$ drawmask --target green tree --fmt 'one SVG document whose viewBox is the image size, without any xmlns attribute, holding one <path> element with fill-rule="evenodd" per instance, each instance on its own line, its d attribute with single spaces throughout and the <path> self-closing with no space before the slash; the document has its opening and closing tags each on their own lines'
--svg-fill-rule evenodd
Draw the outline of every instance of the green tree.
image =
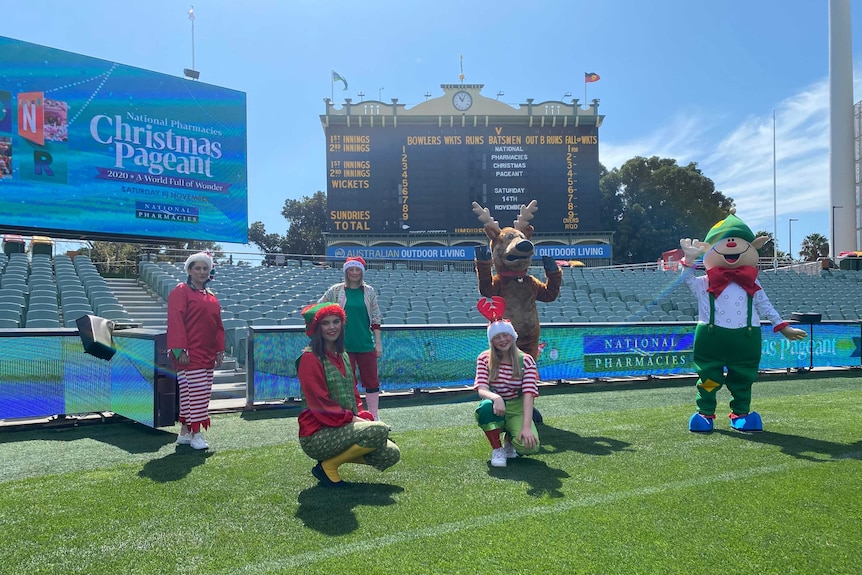
<svg viewBox="0 0 862 575">
<path fill-rule="evenodd" d="M 281 213 L 288 223 L 287 233 L 283 236 L 276 233 L 267 233 L 264 224 L 259 221 L 253 223 L 249 229 L 249 242 L 254 244 L 267 254 L 278 253 L 304 255 L 319 255 L 325 253 L 325 244 L 324 233 L 327 229 L 328 222 L 326 193 L 318 191 L 311 196 L 305 196 L 298 200 L 292 199 L 286 200 Z"/>
<path fill-rule="evenodd" d="M 259 221 L 255 221 L 250 227 L 248 233 L 249 242 L 254 244 L 262 251 L 266 253 L 285 253 L 286 245 L 286 237 L 276 233 L 268 234 L 263 223 Z"/>
<path fill-rule="evenodd" d="M 89 252 L 89 256 L 99 271 L 103 275 L 113 275 L 125 272 L 134 272 L 139 252 L 139 248 L 136 244 L 101 241 L 88 242 Z"/>
<path fill-rule="evenodd" d="M 805 261 L 816 261 L 821 257 L 828 257 L 830 249 L 828 239 L 819 233 L 811 233 L 802 240 L 800 255 Z"/>
<path fill-rule="evenodd" d="M 715 189 L 714 183 L 699 170 L 696 163 L 680 166 L 672 159 L 654 156 L 650 158 L 636 157 L 608 172 L 600 180 L 601 207 L 599 212 L 604 229 L 613 230 L 614 263 L 635 263 L 656 261 L 664 251 L 679 247 L 679 240 L 686 237 L 703 239 L 713 224 L 727 216 L 734 201 Z"/>
<path fill-rule="evenodd" d="M 774 237 L 772 233 L 764 230 L 760 230 L 755 233 L 755 237 L 763 236 L 767 236 L 771 239 L 758 251 L 760 258 L 772 260 L 775 254 L 777 253 L 777 260 L 784 264 L 790 263 L 791 258 L 783 250 L 775 250 L 775 245 Z"/>
<path fill-rule="evenodd" d="M 305 196 L 299 200 L 287 199 L 281 212 L 289 224 L 286 237 L 286 248 L 289 253 L 312 255 L 324 254 L 325 250 L 325 242 L 323 233 L 327 230 L 328 223 L 326 194 L 318 190 L 312 197 Z"/>
<path fill-rule="evenodd" d="M 772 259 L 775 253 L 775 245 L 774 238 L 772 233 L 764 230 L 760 230 L 755 233 L 755 237 L 767 236 L 771 239 L 758 251 L 760 258 L 765 258 Z M 779 249 L 778 253 L 779 259 L 784 255 Z"/>
<path fill-rule="evenodd" d="M 101 274 L 108 275 L 135 273 L 138 261 L 144 253 L 152 259 L 158 260 L 183 261 L 191 253 L 201 251 L 209 251 L 217 262 L 224 262 L 224 257 L 221 246 L 213 242 L 197 241 L 176 241 L 170 244 L 152 244 L 102 241 L 89 241 L 86 248 L 79 249 L 77 253 L 87 253 Z"/>
</svg>

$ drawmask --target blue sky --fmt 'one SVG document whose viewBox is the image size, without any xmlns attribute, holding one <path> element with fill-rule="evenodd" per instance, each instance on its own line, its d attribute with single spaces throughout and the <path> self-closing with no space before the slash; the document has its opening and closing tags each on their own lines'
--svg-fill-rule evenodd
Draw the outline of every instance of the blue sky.
<svg viewBox="0 0 862 575">
<path fill-rule="evenodd" d="M 331 89 L 330 69 L 347 78 L 349 91 L 334 90 L 336 97 L 397 98 L 409 107 L 424 101 L 424 93 L 441 96 L 440 84 L 458 82 L 459 56 L 463 54 L 465 82 L 484 84 L 483 94 L 511 104 L 560 98 L 569 91 L 575 98 L 584 98 L 583 72 L 598 72 L 602 80 L 588 85 L 588 99 L 599 98 L 606 118 L 600 132 L 600 161 L 610 169 L 637 155 L 671 157 L 682 164 L 694 161 L 722 192 L 736 200 L 737 212 L 754 230 L 773 231 L 773 111 L 775 118 L 778 249 L 787 249 L 788 218 L 799 218 L 792 225 L 794 252 L 805 235 L 817 232 L 829 237 L 828 108 L 828 0 L 538 0 L 528 3 L 510 0 L 406 0 L 401 2 L 322 0 L 245 1 L 199 0 L 195 2 L 194 65 L 205 82 L 247 92 L 249 222 L 262 221 L 268 232 L 285 233 L 286 221 L 279 215 L 285 199 L 310 195 L 326 187 L 324 137 L 319 118 Z M 68 6 L 54 0 L 2 1 L 1 35 L 173 75 L 192 65 L 191 2 L 160 0 L 141 2 L 83 0 Z M 852 14 L 854 70 L 862 65 L 862 35 L 856 5 Z"/>
</svg>

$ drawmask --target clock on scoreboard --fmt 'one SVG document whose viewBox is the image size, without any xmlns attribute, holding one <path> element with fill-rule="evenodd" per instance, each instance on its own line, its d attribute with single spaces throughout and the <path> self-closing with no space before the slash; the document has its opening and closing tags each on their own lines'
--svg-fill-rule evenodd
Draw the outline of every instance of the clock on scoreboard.
<svg viewBox="0 0 862 575">
<path fill-rule="evenodd" d="M 405 233 L 426 235 L 481 232 L 481 226 L 470 208 L 473 200 L 487 208 L 502 225 L 511 225 L 521 205 L 537 199 L 539 209 L 531 223 L 541 232 L 570 232 L 599 231 L 599 188 L 598 132 L 596 126 L 537 127 L 504 124 L 476 127 L 440 127 L 436 125 L 410 125 L 365 127 L 331 126 L 326 129 L 327 161 L 327 195 L 331 233 Z M 468 109 L 472 101 L 458 97 L 461 91 L 453 95 L 453 106 Z"/>
</svg>

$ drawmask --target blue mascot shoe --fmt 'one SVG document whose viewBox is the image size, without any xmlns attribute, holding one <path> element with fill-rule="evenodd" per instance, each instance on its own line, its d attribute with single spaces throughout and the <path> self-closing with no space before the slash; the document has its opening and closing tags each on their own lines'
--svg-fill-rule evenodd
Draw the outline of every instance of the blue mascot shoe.
<svg viewBox="0 0 862 575">
<path fill-rule="evenodd" d="M 714 425 L 714 419 L 705 417 L 699 413 L 694 413 L 689 420 L 689 431 L 697 433 L 709 433 L 713 431 Z"/>
<path fill-rule="evenodd" d="M 731 415 L 731 428 L 739 431 L 748 432 L 762 432 L 763 430 L 762 420 L 760 416 L 757 412 L 750 412 L 749 414 L 740 416 Z"/>
</svg>

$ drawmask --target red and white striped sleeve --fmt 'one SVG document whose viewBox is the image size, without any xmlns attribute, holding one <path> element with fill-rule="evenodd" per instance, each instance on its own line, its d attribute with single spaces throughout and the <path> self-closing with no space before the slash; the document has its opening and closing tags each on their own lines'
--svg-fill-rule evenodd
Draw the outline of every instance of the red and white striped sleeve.
<svg viewBox="0 0 862 575">
<path fill-rule="evenodd" d="M 477 389 L 480 387 L 490 388 L 489 380 L 488 351 L 484 351 L 477 357 L 476 372 L 473 389 Z"/>
<path fill-rule="evenodd" d="M 522 380 L 521 389 L 522 393 L 529 393 L 535 396 L 539 396 L 538 385 L 538 379 L 539 381 L 537 366 L 533 357 L 528 354 L 524 354 L 524 375 Z"/>
</svg>

